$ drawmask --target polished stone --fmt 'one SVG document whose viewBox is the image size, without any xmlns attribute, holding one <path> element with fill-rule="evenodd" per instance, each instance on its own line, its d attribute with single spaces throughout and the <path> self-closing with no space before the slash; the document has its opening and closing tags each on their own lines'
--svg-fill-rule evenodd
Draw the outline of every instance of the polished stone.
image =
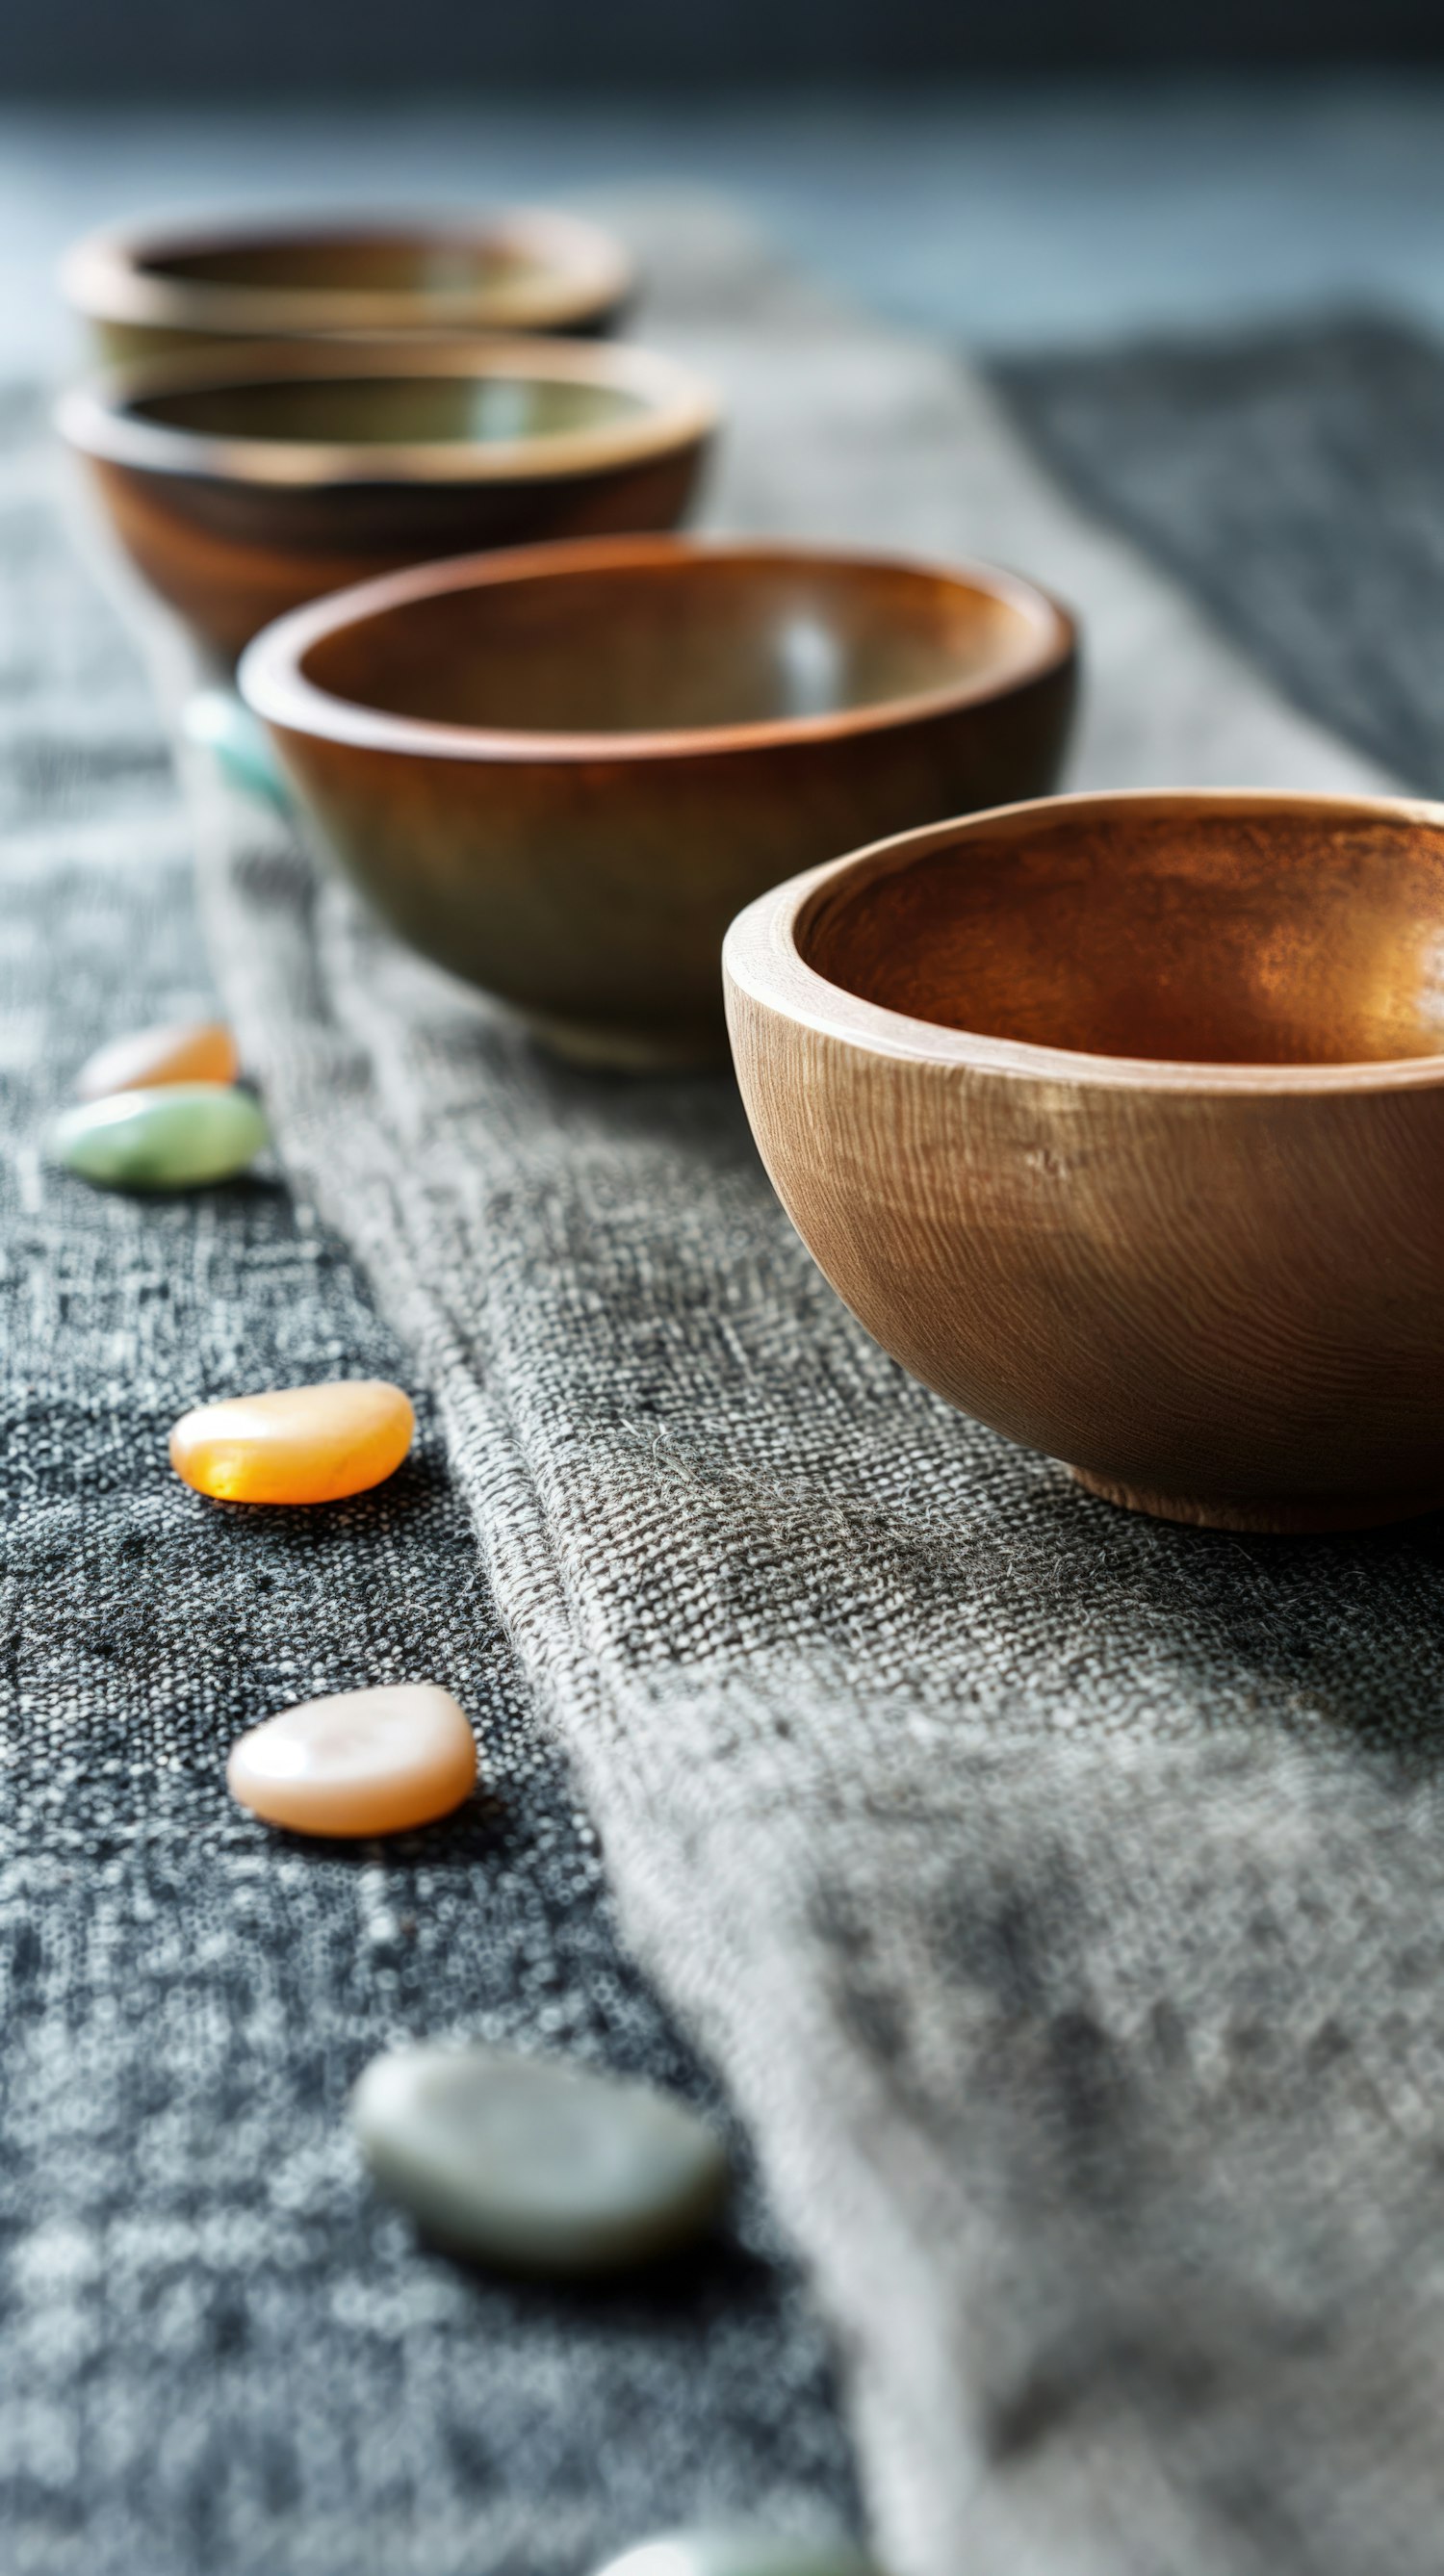
<svg viewBox="0 0 1444 2576">
<path fill-rule="evenodd" d="M 208 752 L 233 787 L 283 813 L 291 810 L 293 798 L 264 729 L 232 690 L 216 688 L 196 692 L 186 703 L 182 715 L 182 729 L 189 740 Z"/>
<path fill-rule="evenodd" d="M 414 1430 L 414 1410 L 401 1388 L 380 1380 L 340 1380 L 225 1399 L 191 1410 L 174 1425 L 169 1444 L 171 1463 L 186 1483 L 213 1499 L 268 1505 L 310 1505 L 338 1500 L 371 1489 L 393 1473 L 408 1453 Z"/>
<path fill-rule="evenodd" d="M 368 2066 L 353 2096 L 354 2118 L 364 2153 L 377 2180 L 408 2207 L 429 2235 L 451 2248 L 512 2270 L 568 2276 L 612 2271 L 652 2259 L 700 2235 L 713 2221 L 725 2195 L 729 2173 L 725 2149 L 713 2129 L 672 2096 L 555 2059 L 504 2054 L 483 2048 L 418 2045 L 393 2051 Z"/>
<path fill-rule="evenodd" d="M 697 2528 L 667 2534 L 645 2543 L 608 2562 L 597 2576 L 880 2576 L 880 2570 L 844 2539 L 801 2538 L 759 2530 Z"/>
<path fill-rule="evenodd" d="M 234 1084 L 240 1068 L 233 1033 L 221 1023 L 170 1023 L 120 1036 L 100 1047 L 86 1060 L 74 1082 L 77 1096 L 85 1101 L 101 1099 L 132 1089 L 195 1083 Z"/>
<path fill-rule="evenodd" d="M 470 1795 L 477 1771 L 473 1730 L 452 1694 L 433 1684 L 378 1687 L 327 1696 L 287 1709 L 239 1738 L 226 1765 L 228 1787 L 238 1802 L 264 1821 L 297 1831 L 334 1838 L 366 1837 L 410 1830 L 452 1812 Z"/>
<path fill-rule="evenodd" d="M 102 1186 L 141 1190 L 188 1189 L 231 1178 L 245 1170 L 268 1141 L 265 1117 L 253 1094 L 220 1082 L 176 1082 L 119 1092 L 69 1109 L 54 1123 L 49 1140 L 50 1158 L 62 1167 Z"/>
</svg>

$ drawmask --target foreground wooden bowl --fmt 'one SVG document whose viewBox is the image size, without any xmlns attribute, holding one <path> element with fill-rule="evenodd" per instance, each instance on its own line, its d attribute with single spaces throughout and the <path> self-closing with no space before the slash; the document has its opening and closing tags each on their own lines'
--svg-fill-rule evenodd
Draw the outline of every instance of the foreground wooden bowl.
<svg viewBox="0 0 1444 2576">
<path fill-rule="evenodd" d="M 676 525 L 691 501 L 718 412 L 709 388 L 671 360 L 631 347 L 491 340 L 408 347 L 385 343 L 277 344 L 124 372 L 70 391 L 57 410 L 61 432 L 90 465 L 120 540 L 144 576 L 213 651 L 230 660 L 260 628 L 292 607 L 385 570 L 480 547 Z"/>
<path fill-rule="evenodd" d="M 542 1037 L 575 1057 L 621 1065 L 684 1063 L 725 1052 L 718 958 L 727 921 L 757 891 L 856 838 L 1051 782 L 1060 757 L 1074 689 L 1071 623 L 1046 596 L 1006 574 L 823 553 L 799 546 L 630 539 L 422 568 L 303 610 L 254 642 L 240 668 L 241 691 L 271 731 L 289 774 L 351 875 L 417 949 L 519 1008 Z"/>
<path fill-rule="evenodd" d="M 601 333 L 615 326 L 633 289 L 632 263 L 611 236 L 577 217 L 539 209 L 506 209 L 489 215 L 354 219 L 331 218 L 171 220 L 106 229 L 73 246 L 61 268 L 62 291 L 87 326 L 101 360 L 124 362 L 257 340 L 379 334 L 518 332 Z"/>
<path fill-rule="evenodd" d="M 790 1216 L 831 1283 L 884 1347 L 932 1389 L 1012 1438 L 1065 1460 L 1095 1492 L 1168 1518 L 1253 1530 L 1316 1530 L 1384 1522 L 1444 1503 L 1444 807 L 1275 795 L 1178 793 L 1061 798 L 912 834 L 841 860 L 760 899 L 733 926 L 724 952 L 729 1018 L 740 1085 L 764 1160 Z"/>
</svg>

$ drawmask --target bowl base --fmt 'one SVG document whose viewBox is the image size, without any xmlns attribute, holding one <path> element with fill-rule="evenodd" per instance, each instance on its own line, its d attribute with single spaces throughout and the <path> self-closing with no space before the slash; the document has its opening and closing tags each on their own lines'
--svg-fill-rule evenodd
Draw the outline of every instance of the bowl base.
<svg viewBox="0 0 1444 2576">
<path fill-rule="evenodd" d="M 567 1062 L 586 1068 L 641 1074 L 671 1071 L 700 1071 L 714 1069 L 727 1062 L 726 1033 L 704 1024 L 695 1029 L 652 1030 L 605 1022 L 596 1023 L 523 1011 L 518 1015 L 538 1045 Z"/>
<path fill-rule="evenodd" d="M 1376 1527 L 1419 1517 L 1444 1506 L 1444 1494 L 1332 1503 L 1287 1500 L 1246 1502 L 1196 1500 L 1114 1483 L 1072 1465 L 1067 1472 L 1090 1493 L 1124 1509 L 1193 1526 L 1267 1534 L 1304 1534 Z"/>
</svg>

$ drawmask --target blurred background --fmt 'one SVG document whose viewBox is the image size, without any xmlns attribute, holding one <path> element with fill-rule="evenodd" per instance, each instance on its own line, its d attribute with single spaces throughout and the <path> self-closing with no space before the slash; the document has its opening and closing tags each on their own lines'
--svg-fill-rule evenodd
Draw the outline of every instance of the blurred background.
<svg viewBox="0 0 1444 2576">
<path fill-rule="evenodd" d="M 485 0 L 338 0 L 253 0 L 243 9 L 181 0 L 71 0 L 59 9 L 40 0 L 10 0 L 15 72 L 25 82 L 57 94 L 183 95 L 243 87 L 262 98 L 293 89 L 324 98 L 341 91 L 390 93 L 398 79 L 397 42 L 404 37 L 407 81 L 417 89 L 463 81 L 484 91 L 505 84 L 620 92 L 661 81 L 692 89 L 720 84 L 814 83 L 819 77 L 861 82 L 1048 68 L 1375 58 L 1429 60 L 1441 50 L 1440 10 L 1423 0 L 1169 0 L 1167 7 L 1142 0 L 728 0 L 725 7 L 678 0 L 533 0 L 519 8 Z"/>
<path fill-rule="evenodd" d="M 1382 302 L 1444 320 L 1444 10 L 1426 0 L 857 0 L 735 0 L 711 9 L 677 0 L 540 0 L 518 10 L 487 0 L 244 0 L 10 0 L 0 13 L 0 349 L 12 362 L 59 349 L 50 270 L 65 239 L 103 217 L 181 204 L 582 198 L 681 181 L 730 196 L 841 289 L 905 320 L 1002 347 L 1318 306 Z"/>
</svg>

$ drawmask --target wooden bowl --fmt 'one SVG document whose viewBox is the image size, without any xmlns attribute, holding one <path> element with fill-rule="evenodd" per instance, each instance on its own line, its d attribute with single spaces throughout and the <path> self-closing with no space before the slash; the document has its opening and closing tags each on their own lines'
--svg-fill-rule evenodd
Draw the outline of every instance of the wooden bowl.
<svg viewBox="0 0 1444 2576">
<path fill-rule="evenodd" d="M 292 780 L 353 877 L 417 949 L 517 1007 L 552 1045 L 581 1059 L 641 1067 L 726 1056 L 718 961 L 727 921 L 757 891 L 858 837 L 1049 783 L 1061 756 L 1073 691 L 1074 639 L 1068 618 L 1040 592 L 1004 573 L 832 554 L 792 545 L 631 538 L 425 567 L 303 610 L 254 642 L 240 668 L 241 691 L 269 727 Z"/>
<path fill-rule="evenodd" d="M 1249 1530 L 1318 1530 L 1380 1523 L 1444 1504 L 1444 806 L 1255 793 L 1147 794 L 1060 798 L 915 833 L 837 861 L 758 900 L 730 930 L 724 963 L 735 1061 L 755 1135 L 784 1205 L 830 1282 L 882 1345 L 925 1384 L 1009 1437 L 1067 1461 L 1084 1484 L 1114 1501 L 1174 1519 Z"/>
<path fill-rule="evenodd" d="M 490 340 L 408 347 L 392 343 L 274 344 L 121 373 L 63 396 L 57 416 L 66 439 L 88 459 L 120 539 L 143 575 L 213 650 L 230 659 L 265 623 L 300 603 L 396 566 L 484 547 L 677 524 L 692 497 L 718 412 L 710 390 L 675 362 L 629 346 Z"/>
<path fill-rule="evenodd" d="M 100 232 L 73 246 L 61 268 L 62 291 L 86 324 L 101 360 L 124 362 L 258 340 L 457 331 L 603 333 L 615 326 L 634 287 L 632 267 L 621 246 L 602 230 L 573 216 L 543 210 L 509 209 L 490 215 L 352 219 L 342 218 L 159 220 Z"/>
</svg>

